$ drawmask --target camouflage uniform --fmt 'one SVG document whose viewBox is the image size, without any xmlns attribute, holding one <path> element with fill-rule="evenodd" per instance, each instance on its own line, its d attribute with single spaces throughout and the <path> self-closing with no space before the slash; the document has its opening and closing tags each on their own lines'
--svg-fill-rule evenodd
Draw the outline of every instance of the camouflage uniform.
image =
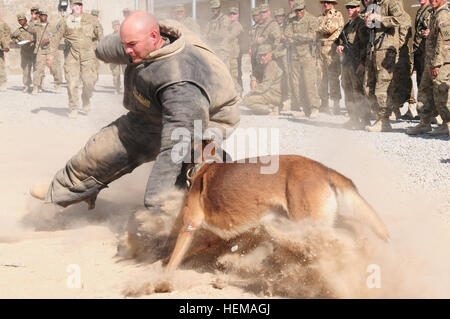
<svg viewBox="0 0 450 319">
<path fill-rule="evenodd" d="M 418 9 L 415 19 L 415 32 L 413 41 L 414 63 L 414 69 L 416 72 L 417 85 L 420 86 L 422 75 L 424 71 L 425 57 L 425 47 L 426 39 L 421 36 L 422 32 L 429 28 L 431 16 L 433 12 L 431 5 L 427 5 Z"/>
<path fill-rule="evenodd" d="M 321 110 L 328 111 L 328 102 L 330 97 L 334 102 L 334 107 L 336 112 L 339 110 L 339 101 L 341 98 L 341 92 L 339 80 L 340 72 L 341 73 L 339 59 L 336 53 L 336 46 L 334 42 L 339 36 L 344 26 L 343 14 L 335 9 L 331 9 L 331 10 L 319 17 L 319 23 L 317 35 L 317 42 L 319 54 L 319 68 L 321 73 L 320 80 L 319 94 L 322 102 Z"/>
<path fill-rule="evenodd" d="M 367 45 L 367 28 L 365 27 L 364 20 L 358 16 L 355 20 L 351 20 L 345 25 L 343 30 L 337 41 L 337 44 L 344 46 L 344 51 L 341 57 L 342 73 L 341 81 L 345 96 L 345 103 L 350 119 L 349 123 L 354 128 L 362 128 L 369 123 L 370 113 L 369 107 L 365 98 L 363 87 L 363 83 L 360 75 L 355 73 L 358 66 L 365 64 Z M 359 5 L 359 1 L 351 0 L 345 4 L 353 6 Z"/>
<path fill-rule="evenodd" d="M 184 16 L 184 17 L 180 19 L 177 17 L 175 17 L 175 20 L 182 24 L 188 29 L 192 32 L 197 35 L 201 34 L 200 26 L 198 24 L 192 17 Z M 180 5 L 182 4 L 175 6 L 175 12 L 185 12 L 185 10 L 184 5 Z"/>
<path fill-rule="evenodd" d="M 281 103 L 281 81 L 283 73 L 276 61 L 272 60 L 264 65 L 263 63 L 264 73 L 263 80 L 258 83 L 257 87 L 249 92 L 243 100 L 243 104 L 253 111 L 256 114 L 262 115 L 269 114 L 274 109 L 278 108 L 278 111 Z M 266 55 L 272 51 L 270 45 L 261 45 L 258 49 L 257 56 Z"/>
<path fill-rule="evenodd" d="M 56 175 L 47 194 L 46 202 L 57 204 L 64 207 L 83 201 L 89 202 L 92 209 L 99 192 L 115 180 L 131 172 L 137 167 L 146 162 L 155 161 L 148 182 L 144 202 L 152 213 L 164 212 L 162 196 L 176 187 L 185 187 L 186 167 L 181 160 L 177 160 L 172 157 L 179 142 L 171 138 L 175 130 L 187 129 L 193 139 L 194 133 L 194 120 L 203 122 L 203 129 L 200 133 L 208 128 L 217 128 L 223 133 L 231 133 L 239 123 L 238 97 L 233 87 L 233 81 L 228 71 L 218 57 L 207 48 L 195 37 L 186 38 L 182 30 L 178 30 L 169 25 L 160 25 L 161 34 L 171 36 L 172 41 L 159 50 L 152 52 L 146 63 L 127 65 L 125 77 L 125 88 L 123 105 L 130 111 L 95 134 L 81 150 Z M 106 63 L 122 64 L 129 63 L 129 57 L 125 52 L 119 35 L 111 35 L 101 40 L 96 50 L 97 56 Z M 191 146 L 191 141 L 186 142 Z"/>
<path fill-rule="evenodd" d="M 437 9 L 430 19 L 430 32 L 426 42 L 426 49 L 425 68 L 419 89 L 418 102 L 418 111 L 422 121 L 429 122 L 432 116 L 439 114 L 443 121 L 442 126 L 437 130 L 435 134 L 443 133 L 445 135 L 449 135 L 450 109 L 450 11 L 448 4 Z M 433 79 L 430 70 L 435 67 L 438 71 L 437 77 Z"/>
<path fill-rule="evenodd" d="M 92 95 L 97 77 L 97 61 L 95 55 L 96 39 L 101 39 L 103 36 L 98 20 L 93 16 L 84 12 L 80 17 L 76 17 L 71 14 L 61 20 L 57 26 L 57 32 L 51 43 L 52 52 L 55 53 L 62 38 L 66 39 L 70 47 L 65 55 L 64 68 L 67 85 L 69 101 L 69 106 L 75 114 L 79 106 L 79 101 L 78 88 L 81 80 L 83 84 L 82 93 L 82 103 L 85 111 L 89 113 L 90 107 L 90 99 Z"/>
<path fill-rule="evenodd" d="M 405 13 L 397 0 L 380 0 L 378 3 L 379 11 L 382 21 L 369 31 L 373 30 L 375 43 L 372 59 L 370 59 L 371 48 L 369 43 L 368 47 L 366 61 L 364 83 L 365 93 L 373 110 L 378 115 L 378 121 L 371 127 L 367 127 L 367 130 L 376 132 L 385 131 L 389 131 L 392 129 L 389 122 L 389 117 L 392 111 L 392 102 L 388 101 L 392 96 L 392 82 L 393 74 L 398 57 L 399 39 L 398 28 L 402 22 Z"/>
<path fill-rule="evenodd" d="M 240 48 L 239 39 L 243 31 L 243 27 L 238 20 L 231 22 L 229 32 L 228 32 L 231 44 L 230 45 L 231 49 L 230 50 L 230 63 L 229 61 L 230 69 L 230 73 L 234 80 L 236 89 L 241 96 L 242 90 L 242 82 L 239 78 L 240 73 L 239 69 L 241 65 L 240 62 L 241 57 L 242 57 Z M 233 12 L 238 13 L 237 8 L 231 8 L 229 13 Z"/>
<path fill-rule="evenodd" d="M 258 28 L 260 27 L 260 23 L 255 23 L 251 28 L 249 32 L 249 47 L 251 63 L 252 70 L 251 75 L 251 80 L 254 81 L 258 82 L 262 81 L 263 73 L 260 63 L 258 63 L 257 58 L 257 54 L 258 44 L 256 40 L 256 39 L 258 32 Z M 259 15 L 259 9 L 253 7 L 252 11 L 252 15 Z"/>
<path fill-rule="evenodd" d="M 33 84 L 34 86 L 33 93 L 37 93 L 37 89 L 42 87 L 45 76 L 46 62 L 48 60 L 56 60 L 56 56 L 59 52 L 51 52 L 50 46 L 51 40 L 54 36 L 56 32 L 56 25 L 47 22 L 45 25 L 41 23 L 37 24 L 33 27 L 32 31 L 35 35 L 36 39 L 36 46 L 34 52 L 36 55 L 36 60 L 35 69 L 33 75 Z M 54 63 L 50 68 L 51 75 L 54 77 L 55 87 L 58 91 L 63 79 L 62 78 L 62 71 L 58 63 Z"/>
<path fill-rule="evenodd" d="M 5 86 L 7 81 L 7 75 L 5 61 L 5 54 L 4 49 L 8 50 L 9 48 L 9 42 L 11 30 L 10 30 L 9 26 L 0 19 L 0 90 L 6 90 Z"/>
<path fill-rule="evenodd" d="M 228 17 L 221 13 L 216 17 L 211 19 L 208 23 L 206 29 L 206 41 L 211 47 L 214 51 L 225 64 L 229 70 L 230 49 L 228 33 L 230 26 L 230 21 Z M 211 8 L 220 8 L 220 1 L 211 1 Z"/>
<path fill-rule="evenodd" d="M 123 74 L 125 70 L 125 65 L 121 64 L 114 64 L 110 63 L 109 66 L 113 76 L 113 84 L 115 89 L 115 93 L 118 94 L 120 93 L 121 85 L 121 74 Z M 113 22 L 113 27 L 116 25 L 120 25 L 120 21 L 116 20 L 114 21 Z M 115 32 L 114 32 L 113 34 L 119 34 Z"/>
<path fill-rule="evenodd" d="M 23 73 L 23 83 L 25 86 L 24 92 L 27 92 L 32 83 L 32 79 L 31 75 L 33 66 L 35 62 L 35 57 L 34 53 L 35 45 L 35 38 L 33 34 L 29 25 L 24 26 L 26 27 L 20 27 L 11 35 L 11 39 L 17 44 L 21 41 L 28 40 L 30 42 L 21 46 L 20 55 L 21 53 L 21 66 Z M 17 19 L 25 19 L 25 15 L 19 14 Z"/>
<path fill-rule="evenodd" d="M 279 24 L 280 30 L 281 30 L 282 38 L 281 44 L 279 48 L 279 52 L 280 58 L 278 59 L 279 65 L 283 72 L 282 85 L 282 101 L 284 102 L 290 99 L 290 91 L 291 93 L 290 84 L 289 73 L 288 56 L 288 52 L 286 43 L 284 39 L 283 39 L 286 27 L 289 23 L 289 19 L 286 15 L 283 8 L 282 8 L 275 11 L 275 16 L 284 16 L 282 24 Z"/>
<path fill-rule="evenodd" d="M 104 36 L 104 32 L 103 27 L 100 22 L 99 17 L 100 11 L 95 9 L 91 11 L 91 13 L 98 21 L 98 32 L 99 36 L 93 41 L 95 41 L 95 45 L 96 47 L 98 43 Z M 96 61 L 97 67 L 96 71 L 97 71 L 95 84 L 98 82 L 99 76 L 100 62 L 97 58 Z"/>
<path fill-rule="evenodd" d="M 288 46 L 291 86 L 291 110 L 299 112 L 301 107 L 308 116 L 312 113 L 317 113 L 320 105 L 317 86 L 318 82 L 316 65 L 315 60 L 315 51 L 314 42 L 316 37 L 317 23 L 317 19 L 306 10 L 304 16 L 300 19 L 297 17 L 293 18 L 287 26 L 284 33 Z M 299 1 L 294 4 L 294 9 L 300 10 L 305 8 L 304 1 Z"/>
</svg>

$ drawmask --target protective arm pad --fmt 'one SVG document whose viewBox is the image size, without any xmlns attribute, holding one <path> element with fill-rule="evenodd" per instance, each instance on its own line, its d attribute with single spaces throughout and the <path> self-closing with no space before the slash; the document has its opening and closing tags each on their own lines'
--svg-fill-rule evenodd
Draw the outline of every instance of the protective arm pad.
<svg viewBox="0 0 450 319">
<path fill-rule="evenodd" d="M 106 63 L 121 64 L 131 64 L 132 62 L 130 56 L 126 54 L 124 45 L 121 43 L 120 34 L 114 34 L 105 37 L 101 40 L 97 46 L 95 53 L 97 58 Z"/>
</svg>

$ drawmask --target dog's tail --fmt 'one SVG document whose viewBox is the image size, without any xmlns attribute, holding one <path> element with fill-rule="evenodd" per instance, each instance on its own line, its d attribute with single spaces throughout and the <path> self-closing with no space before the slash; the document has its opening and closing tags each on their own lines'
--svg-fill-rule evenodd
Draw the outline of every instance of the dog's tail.
<svg viewBox="0 0 450 319">
<path fill-rule="evenodd" d="M 369 225 L 374 232 L 383 240 L 388 241 L 390 236 L 387 228 L 375 210 L 371 206 L 359 193 L 356 187 L 352 181 L 346 177 L 331 169 L 328 169 L 329 182 L 341 193 L 345 201 L 352 211 L 353 215 Z"/>
</svg>

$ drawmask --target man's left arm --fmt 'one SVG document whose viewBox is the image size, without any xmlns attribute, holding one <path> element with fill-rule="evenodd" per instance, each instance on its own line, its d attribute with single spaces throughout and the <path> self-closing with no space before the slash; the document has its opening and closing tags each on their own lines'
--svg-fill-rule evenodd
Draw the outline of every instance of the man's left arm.
<svg viewBox="0 0 450 319">
<path fill-rule="evenodd" d="M 172 154 L 174 146 L 179 143 L 187 143 L 183 146 L 190 150 L 191 142 L 194 138 L 194 121 L 199 120 L 202 124 L 202 132 L 208 127 L 209 117 L 208 113 L 209 105 L 209 101 L 201 89 L 192 83 L 186 82 L 182 82 L 171 85 L 163 90 L 158 94 L 158 98 L 162 106 L 162 122 L 161 143 L 160 152 L 157 157 L 148 181 L 144 202 L 146 207 L 152 212 L 159 213 L 163 213 L 163 195 L 175 189 L 175 187 L 182 171 L 183 163 L 183 158 L 178 158 L 180 154 Z M 176 139 L 180 138 L 179 133 L 190 134 L 183 142 Z M 171 139 L 173 133 L 175 140 Z M 178 128 L 179 132 L 175 132 Z M 187 155 L 191 155 L 190 151 Z"/>
</svg>

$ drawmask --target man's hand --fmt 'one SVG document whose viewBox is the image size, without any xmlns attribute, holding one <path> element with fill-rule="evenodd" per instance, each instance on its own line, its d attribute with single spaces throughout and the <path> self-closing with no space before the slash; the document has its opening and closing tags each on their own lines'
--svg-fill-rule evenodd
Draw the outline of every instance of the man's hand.
<svg viewBox="0 0 450 319">
<path fill-rule="evenodd" d="M 336 53 L 341 54 L 342 54 L 345 48 L 343 45 L 339 45 L 336 49 Z"/>
<path fill-rule="evenodd" d="M 53 60 L 48 59 L 47 61 L 46 59 L 46 64 L 49 68 L 52 67 L 53 63 Z"/>
<path fill-rule="evenodd" d="M 439 73 L 439 69 L 437 68 L 431 68 L 430 70 L 431 74 L 433 77 L 434 78 L 436 78 L 437 77 Z"/>
<path fill-rule="evenodd" d="M 365 16 L 365 23 L 368 28 L 370 28 L 375 21 L 376 21 L 377 15 L 376 13 L 371 13 Z"/>
<path fill-rule="evenodd" d="M 3 50 L 2 48 L 3 52 L 8 52 L 11 50 L 8 48 L 3 48 Z"/>
<path fill-rule="evenodd" d="M 260 44 L 265 40 L 261 37 L 258 37 L 257 39 L 257 43 Z"/>
<path fill-rule="evenodd" d="M 252 80 L 251 83 L 251 88 L 252 90 L 256 88 L 257 86 L 257 81 L 256 80 Z"/>
<path fill-rule="evenodd" d="M 427 30 L 422 31 L 422 36 L 423 38 L 427 38 L 430 33 L 430 29 L 425 29 Z"/>
<path fill-rule="evenodd" d="M 360 76 L 364 74 L 365 70 L 365 66 L 362 64 L 361 64 L 357 67 L 356 72 L 356 74 Z"/>
<path fill-rule="evenodd" d="M 42 45 L 46 45 L 50 43 L 50 40 L 48 39 L 43 39 L 42 41 Z"/>
</svg>

